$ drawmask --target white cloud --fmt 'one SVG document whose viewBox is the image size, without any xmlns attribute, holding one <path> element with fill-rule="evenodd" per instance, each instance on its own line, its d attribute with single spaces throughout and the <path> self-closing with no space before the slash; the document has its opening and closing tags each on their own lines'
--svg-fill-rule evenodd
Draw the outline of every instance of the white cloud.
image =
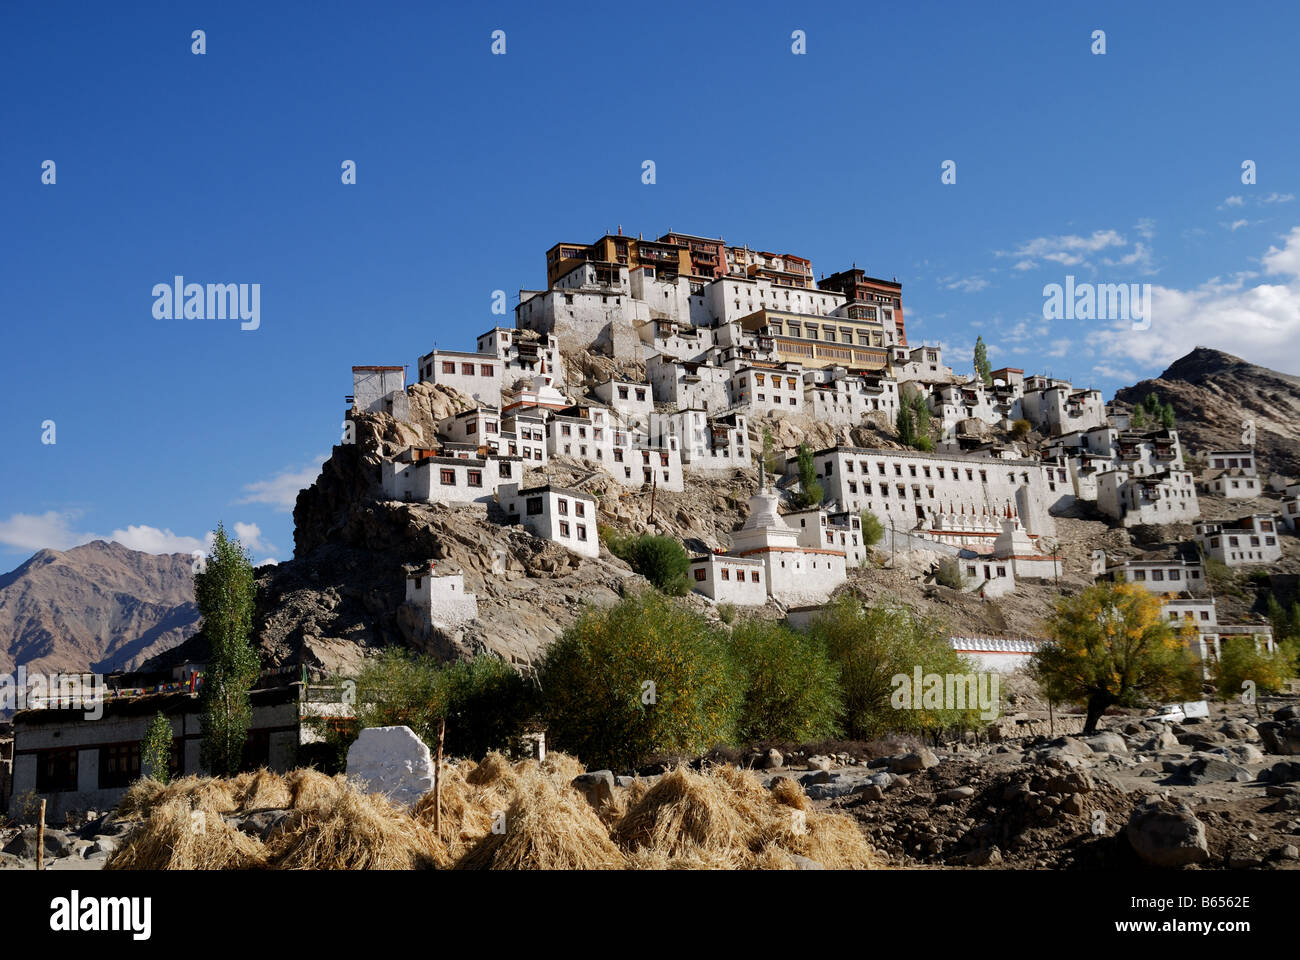
<svg viewBox="0 0 1300 960">
<path fill-rule="evenodd" d="M 1289 203 L 1295 199 L 1295 194 L 1281 194 L 1274 192 L 1263 198 L 1258 202 L 1262 205 L 1269 204 Z"/>
<path fill-rule="evenodd" d="M 1222 210 L 1232 207 L 1239 207 L 1244 205 L 1244 198 L 1238 195 L 1228 197 L 1215 209 Z"/>
<path fill-rule="evenodd" d="M 0 521 L 0 544 L 16 549 L 35 550 L 46 548 L 63 550 L 95 538 L 91 535 L 74 531 L 72 525 L 81 511 L 51 511 L 40 514 L 15 513 L 6 520 Z"/>
<path fill-rule="evenodd" d="M 959 279 L 947 278 L 940 281 L 947 290 L 958 290 L 964 293 L 973 293 L 984 289 L 989 286 L 988 281 L 981 277 L 973 276 Z"/>
<path fill-rule="evenodd" d="M 1239 219 L 1228 223 L 1221 223 L 1221 225 L 1233 232 L 1250 225 L 1250 222 L 1246 219 Z"/>
<path fill-rule="evenodd" d="M 244 485 L 245 496 L 235 502 L 239 504 L 257 503 L 270 505 L 280 512 L 292 511 L 299 492 L 313 483 L 320 473 L 320 466 L 325 460 L 325 456 L 318 456 L 307 466 L 300 469 L 286 468 L 270 478 Z"/>
<path fill-rule="evenodd" d="M 998 257 L 1019 257 L 1021 262 L 1044 260 L 1067 266 L 1086 265 L 1088 256 L 1108 248 L 1126 246 L 1125 238 L 1115 230 L 1099 230 L 1086 237 L 1074 234 L 1035 238 L 1011 251 L 996 251 Z"/>
<path fill-rule="evenodd" d="M 82 510 L 51 511 L 39 515 L 16 513 L 0 522 L 0 546 L 15 550 L 35 551 L 41 549 L 65 550 L 97 540 L 116 542 L 130 549 L 152 554 L 208 552 L 216 534 L 210 530 L 200 538 L 178 534 L 168 528 L 160 528 L 146 524 L 129 524 L 108 534 L 102 534 L 76 529 Z M 276 548 L 262 538 L 260 528 L 254 523 L 235 522 L 233 529 L 243 546 L 251 550 L 273 554 Z"/>
<path fill-rule="evenodd" d="M 1152 287 L 1151 326 L 1146 330 L 1133 330 L 1130 323 L 1121 320 L 1102 328 L 1097 341 L 1110 367 L 1125 361 L 1146 369 L 1169 364 L 1197 344 L 1221 350 L 1259 364 L 1293 374 L 1300 373 L 1300 227 L 1295 227 L 1285 237 L 1281 247 L 1271 245 L 1261 258 L 1266 276 L 1278 278 L 1278 282 L 1257 282 L 1247 285 L 1253 274 L 1241 272 L 1228 284 L 1217 276 L 1191 290 L 1179 290 L 1156 285 Z"/>
</svg>

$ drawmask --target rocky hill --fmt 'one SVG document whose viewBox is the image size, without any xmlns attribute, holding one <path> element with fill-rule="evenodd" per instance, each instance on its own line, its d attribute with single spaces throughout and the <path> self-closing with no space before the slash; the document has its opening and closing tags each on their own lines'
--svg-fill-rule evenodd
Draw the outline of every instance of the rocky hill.
<svg viewBox="0 0 1300 960">
<path fill-rule="evenodd" d="M 31 671 L 107 671 L 134 668 L 150 658 L 179 645 L 195 632 L 199 618 L 194 598 L 190 556 L 182 554 L 156 555 L 134 551 L 116 543 L 97 541 L 64 551 L 41 550 L 16 569 L 0 577 L 0 672 L 9 673 L 21 662 Z"/>
<path fill-rule="evenodd" d="M 1116 392 L 1115 399 L 1128 404 L 1137 403 L 1153 392 L 1174 406 L 1180 438 L 1191 455 L 1208 448 L 1241 449 L 1245 421 L 1253 418 L 1256 432 L 1255 448 L 1268 472 L 1278 472 L 1295 479 L 1300 476 L 1300 378 L 1258 366 L 1224 352 L 1200 346 L 1175 362 L 1156 379 L 1145 380 Z"/>
</svg>

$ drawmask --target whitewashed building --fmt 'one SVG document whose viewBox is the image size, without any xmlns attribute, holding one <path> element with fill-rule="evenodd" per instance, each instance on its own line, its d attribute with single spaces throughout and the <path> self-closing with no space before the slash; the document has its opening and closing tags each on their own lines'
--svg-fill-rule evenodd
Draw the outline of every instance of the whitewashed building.
<svg viewBox="0 0 1300 960">
<path fill-rule="evenodd" d="M 450 566 L 440 570 L 437 561 L 431 560 L 407 570 L 405 603 L 415 610 L 417 623 L 437 628 L 450 629 L 478 618 L 478 608 L 476 596 L 465 591 L 463 572 Z"/>
<path fill-rule="evenodd" d="M 719 603 L 729 603 L 739 606 L 760 606 L 767 602 L 768 592 L 763 561 L 757 558 L 731 556 L 715 553 L 691 559 L 691 586 L 694 591 L 702 594 Z"/>
<path fill-rule="evenodd" d="M 595 385 L 591 392 L 595 397 L 625 420 L 630 417 L 648 419 L 654 408 L 653 388 L 647 383 L 640 383 L 610 378 Z"/>
<path fill-rule="evenodd" d="M 803 371 L 805 404 L 804 413 L 817 421 L 839 426 L 859 425 L 869 413 L 883 413 L 891 424 L 896 420 L 899 407 L 899 383 L 891 377 L 876 373 L 850 374 L 842 367 Z"/>
<path fill-rule="evenodd" d="M 732 405 L 729 392 L 730 372 L 724 368 L 701 363 L 675 360 L 662 356 L 648 358 L 645 365 L 647 377 L 653 388 L 653 399 L 657 402 L 668 404 L 677 409 L 699 408 L 709 411 L 723 411 Z"/>
<path fill-rule="evenodd" d="M 1265 514 L 1253 514 L 1234 521 L 1222 523 L 1199 523 L 1194 526 L 1196 538 L 1205 554 L 1231 566 L 1236 566 L 1276 562 L 1281 559 L 1282 552 L 1275 517 Z"/>
<path fill-rule="evenodd" d="M 1158 594 L 1175 593 L 1199 597 L 1208 593 L 1209 588 L 1202 563 L 1175 558 L 1128 559 L 1113 564 L 1108 561 L 1103 551 L 1095 551 L 1093 555 L 1093 574 L 1097 579 L 1121 583 L 1125 582 L 1138 584 L 1149 592 Z"/>
<path fill-rule="evenodd" d="M 501 403 L 502 385 L 502 361 L 492 355 L 435 349 L 419 358 L 418 367 L 420 381 L 453 388 L 485 404 L 496 406 Z"/>
<path fill-rule="evenodd" d="M 1055 535 L 1055 523 L 1049 512 L 1044 473 L 1036 460 L 996 460 L 992 458 L 841 446 L 813 452 L 815 473 L 823 488 L 824 500 L 833 500 L 852 512 L 871 511 L 887 527 L 902 533 L 913 533 L 980 552 L 990 552 L 1005 517 L 1018 517 L 1031 538 Z M 788 459 L 786 475 L 797 476 L 798 458 Z"/>
<path fill-rule="evenodd" d="M 559 543 L 573 552 L 590 557 L 599 557 L 600 544 L 597 529 L 596 501 L 593 497 L 580 491 L 549 485 L 520 490 L 518 483 L 501 484 L 497 492 L 500 505 L 511 522 L 521 523 L 536 536 Z"/>
<path fill-rule="evenodd" d="M 1208 493 L 1228 499 L 1251 499 L 1260 496 L 1262 492 L 1262 478 L 1238 468 L 1233 468 L 1219 471 L 1210 471 L 1202 485 Z"/>
<path fill-rule="evenodd" d="M 774 411 L 787 414 L 804 412 L 804 403 L 801 365 L 793 363 L 786 363 L 773 367 L 744 367 L 734 372 L 730 377 L 728 386 L 731 405 L 743 407 L 753 415 L 766 411 Z"/>
<path fill-rule="evenodd" d="M 453 456 L 425 456 L 410 462 L 386 460 L 381 467 L 381 476 L 384 493 L 388 499 L 410 502 L 490 503 L 501 481 L 516 479 L 523 468 L 518 458 L 492 456 L 478 457 L 468 455 L 464 458 Z"/>
<path fill-rule="evenodd" d="M 654 422 L 666 436 L 678 440 L 683 471 L 705 474 L 728 474 L 735 470 L 750 467 L 750 454 L 747 433 L 747 422 L 744 415 L 737 412 L 714 418 L 701 409 L 686 409 L 656 417 Z"/>
<path fill-rule="evenodd" d="M 405 366 L 375 366 L 352 366 L 353 383 L 352 410 L 362 413 L 386 413 L 400 420 L 409 420 L 409 402 L 405 390 Z"/>
<path fill-rule="evenodd" d="M 558 339 L 553 335 L 538 334 L 533 331 L 496 327 L 479 336 L 477 342 L 477 352 L 495 357 L 502 362 L 502 384 L 508 387 L 521 378 L 531 378 L 544 372 L 550 374 L 553 383 L 564 384 L 563 359 L 559 349 Z"/>
</svg>

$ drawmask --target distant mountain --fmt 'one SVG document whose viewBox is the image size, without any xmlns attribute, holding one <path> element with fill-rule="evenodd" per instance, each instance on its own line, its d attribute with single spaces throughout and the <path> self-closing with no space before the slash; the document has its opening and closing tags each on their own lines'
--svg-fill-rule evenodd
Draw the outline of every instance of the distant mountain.
<svg viewBox="0 0 1300 960">
<path fill-rule="evenodd" d="M 1179 434 L 1185 448 L 1194 455 L 1207 448 L 1241 449 L 1247 420 L 1254 421 L 1255 447 L 1267 475 L 1275 472 L 1300 479 L 1300 377 L 1280 373 L 1218 350 L 1199 346 L 1172 364 L 1158 378 L 1116 391 L 1115 399 L 1132 405 L 1154 392 L 1174 406 Z"/>
<path fill-rule="evenodd" d="M 0 672 L 10 673 L 21 663 L 29 670 L 106 672 L 137 667 L 146 660 L 181 643 L 197 630 L 199 615 L 194 600 L 191 557 L 185 554 L 155 555 L 132 550 L 116 543 L 97 541 L 64 551 L 40 550 L 15 570 L 0 576 Z"/>
</svg>

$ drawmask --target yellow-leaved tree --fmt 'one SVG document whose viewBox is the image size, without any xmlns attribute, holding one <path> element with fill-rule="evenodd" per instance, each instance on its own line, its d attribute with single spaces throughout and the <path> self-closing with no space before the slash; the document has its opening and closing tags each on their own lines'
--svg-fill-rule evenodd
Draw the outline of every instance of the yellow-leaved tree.
<svg viewBox="0 0 1300 960">
<path fill-rule="evenodd" d="M 1188 699 L 1197 695 L 1201 686 L 1200 662 L 1188 644 L 1195 636 L 1195 627 L 1189 621 L 1180 626 L 1163 617 L 1160 597 L 1132 583 L 1099 583 L 1074 596 L 1059 598 L 1045 628 L 1049 641 L 1035 656 L 1031 669 L 1045 696 L 1056 702 L 1082 702 L 1086 704 L 1085 733 L 1092 733 L 1105 710 L 1113 706 L 1135 706 L 1145 700 Z"/>
</svg>

